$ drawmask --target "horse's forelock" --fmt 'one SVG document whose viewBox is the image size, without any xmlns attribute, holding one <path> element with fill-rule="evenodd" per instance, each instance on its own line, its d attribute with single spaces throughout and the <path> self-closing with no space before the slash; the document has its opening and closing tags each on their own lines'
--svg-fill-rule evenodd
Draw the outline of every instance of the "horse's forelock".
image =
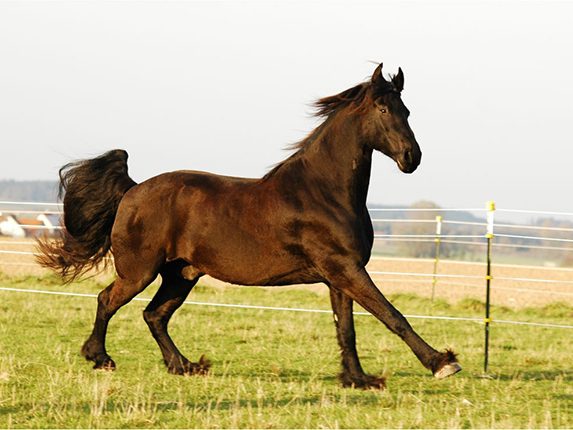
<svg viewBox="0 0 573 430">
<path fill-rule="evenodd" d="M 341 108 L 354 104 L 358 108 L 361 106 L 369 92 L 372 99 L 376 99 L 390 93 L 395 93 L 400 94 L 401 92 L 399 75 L 393 75 L 390 81 L 381 80 L 375 83 L 369 82 L 364 82 L 335 95 L 322 98 L 313 103 L 316 110 L 315 115 L 321 117 L 325 117 Z"/>
</svg>

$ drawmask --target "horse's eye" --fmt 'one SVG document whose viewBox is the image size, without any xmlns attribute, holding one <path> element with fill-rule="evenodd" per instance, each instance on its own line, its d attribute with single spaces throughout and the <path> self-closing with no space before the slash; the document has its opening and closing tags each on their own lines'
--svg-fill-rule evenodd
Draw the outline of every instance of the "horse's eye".
<svg viewBox="0 0 573 430">
<path fill-rule="evenodd" d="M 387 113 L 387 112 L 386 108 L 381 108 L 380 111 L 382 113 Z"/>
</svg>

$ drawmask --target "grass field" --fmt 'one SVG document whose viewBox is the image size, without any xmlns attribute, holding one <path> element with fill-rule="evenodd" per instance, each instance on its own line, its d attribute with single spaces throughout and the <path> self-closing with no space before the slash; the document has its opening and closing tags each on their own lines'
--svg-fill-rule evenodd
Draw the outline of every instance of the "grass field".
<svg viewBox="0 0 573 430">
<path fill-rule="evenodd" d="M 157 347 L 140 315 L 145 303 L 133 302 L 122 309 L 111 322 L 107 348 L 119 367 L 114 373 L 95 372 L 78 352 L 91 329 L 95 308 L 94 298 L 38 295 L 0 290 L 0 428 L 118 428 L 135 427 L 158 428 L 382 428 L 521 428 L 526 427 L 573 428 L 573 379 L 571 330 L 493 324 L 489 377 L 483 375 L 483 325 L 477 323 L 427 320 L 411 320 L 413 327 L 436 348 L 451 347 L 458 352 L 464 371 L 444 381 L 434 380 L 402 342 L 371 316 L 356 316 L 358 346 L 365 370 L 388 377 L 386 392 L 342 389 L 336 378 L 339 368 L 338 350 L 331 315 L 185 305 L 174 316 L 170 331 L 182 351 L 194 361 L 204 352 L 214 364 L 207 377 L 180 377 L 167 374 Z M 236 303 L 321 309 L 329 309 L 328 296 L 312 289 L 197 286 L 189 300 L 223 303 Z M 464 299 L 452 304 L 442 300 L 432 303 L 425 298 L 408 294 L 392 294 L 391 299 L 404 314 L 482 316 L 483 305 L 477 299 Z M 553 303 L 533 308 L 493 308 L 495 318 L 572 324 L 573 307 L 564 303 Z M 1 287 L 96 293 L 102 287 L 91 281 L 64 287 L 53 277 L 7 277 L 0 278 Z M 156 287 L 151 286 L 141 297 L 150 297 Z"/>
</svg>

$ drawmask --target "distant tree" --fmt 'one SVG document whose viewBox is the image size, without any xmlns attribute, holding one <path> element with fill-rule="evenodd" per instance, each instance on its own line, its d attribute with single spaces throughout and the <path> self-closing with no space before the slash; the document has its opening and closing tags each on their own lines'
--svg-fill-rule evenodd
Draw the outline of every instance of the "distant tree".
<svg viewBox="0 0 573 430">
<path fill-rule="evenodd" d="M 573 253 L 569 250 L 573 247 L 573 243 L 567 242 L 562 242 L 550 240 L 543 240 L 539 241 L 529 241 L 530 244 L 539 245 L 552 248 L 550 251 L 546 250 L 533 250 L 537 252 L 531 253 L 544 260 L 558 261 L 561 266 L 568 267 L 573 267 Z M 573 240 L 573 231 L 566 231 L 573 228 L 572 221 L 553 218 L 541 218 L 536 220 L 535 225 L 548 228 L 567 229 L 567 230 L 538 230 L 533 233 L 529 232 L 528 235 L 536 236 L 544 238 L 554 238 L 568 240 Z M 557 249 L 562 247 L 563 250 Z"/>
<path fill-rule="evenodd" d="M 560 263 L 561 267 L 573 268 L 573 253 L 571 253 L 570 251 L 566 253 L 565 254 Z"/>
<path fill-rule="evenodd" d="M 406 256 L 418 258 L 429 258 L 434 257 L 435 249 L 435 244 L 432 238 L 420 239 L 413 238 L 412 241 L 406 241 L 400 242 L 400 254 Z M 434 222 L 405 222 L 403 223 L 397 223 L 393 229 L 393 234 L 404 235 L 435 235 L 436 225 Z M 415 211 L 409 211 L 405 212 L 405 220 L 435 220 L 437 215 L 441 215 L 441 211 L 433 210 L 423 211 L 425 210 L 417 210 Z M 413 203 L 409 208 L 416 209 L 440 209 L 440 206 L 433 202 L 424 200 Z"/>
<path fill-rule="evenodd" d="M 0 180 L 0 200 L 42 202 L 56 202 L 57 197 L 58 185 L 56 181 L 26 181 Z"/>
</svg>

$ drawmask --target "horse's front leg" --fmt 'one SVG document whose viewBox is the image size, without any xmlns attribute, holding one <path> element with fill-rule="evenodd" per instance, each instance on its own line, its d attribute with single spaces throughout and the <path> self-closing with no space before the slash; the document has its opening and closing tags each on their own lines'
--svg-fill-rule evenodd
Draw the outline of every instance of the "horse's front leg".
<svg viewBox="0 0 573 430">
<path fill-rule="evenodd" d="M 439 352 L 426 343 L 412 328 L 406 319 L 384 296 L 377 288 L 364 268 L 352 270 L 343 270 L 332 276 L 329 283 L 332 289 L 340 291 L 359 304 L 371 313 L 402 339 L 411 349 L 423 365 L 430 370 L 438 378 L 443 378 L 459 372 L 462 368 L 457 362 L 455 354 L 451 351 Z"/>
<path fill-rule="evenodd" d="M 344 387 L 369 388 L 377 388 L 381 389 L 385 388 L 385 381 L 383 377 L 378 377 L 366 374 L 361 367 L 357 353 L 356 347 L 353 312 L 353 303 L 352 299 L 342 292 L 331 288 L 330 295 L 337 335 L 337 339 L 341 350 L 342 366 L 342 371 L 340 375 L 341 381 Z"/>
</svg>

